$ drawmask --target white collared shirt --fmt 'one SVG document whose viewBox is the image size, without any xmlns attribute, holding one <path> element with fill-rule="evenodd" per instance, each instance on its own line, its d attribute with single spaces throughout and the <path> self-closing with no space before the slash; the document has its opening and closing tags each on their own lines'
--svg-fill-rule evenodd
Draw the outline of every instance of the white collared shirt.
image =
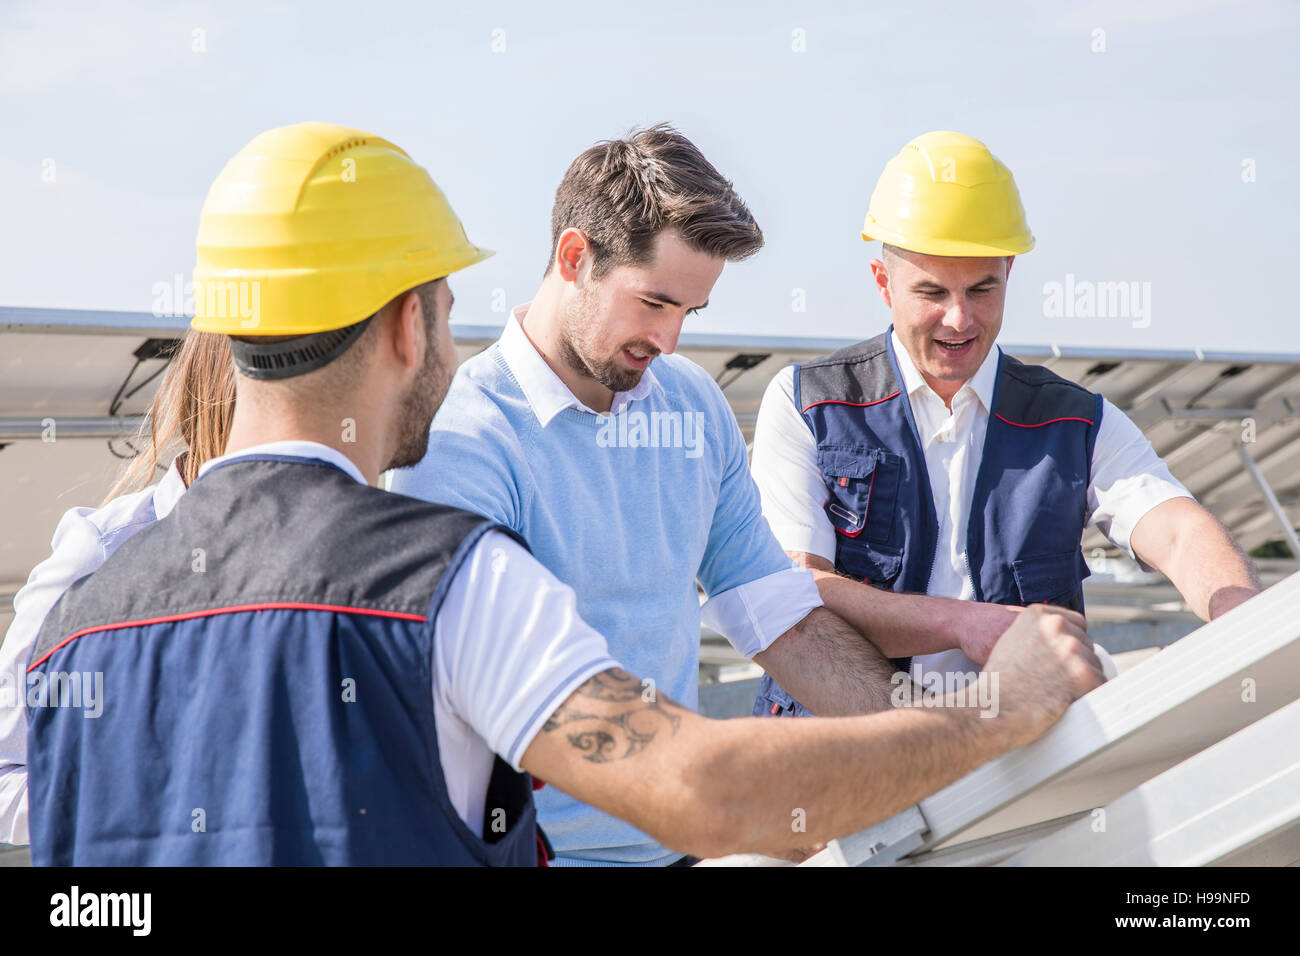
<svg viewBox="0 0 1300 956">
<path fill-rule="evenodd" d="M 440 760 L 451 803 L 474 834 L 482 834 L 487 790 L 496 753 L 515 767 L 543 723 L 574 690 L 595 674 L 618 665 L 609 654 L 604 638 L 580 619 L 573 590 L 559 581 L 511 537 L 490 531 L 472 548 L 452 580 L 434 623 L 433 700 Z M 24 689 L 26 665 L 46 614 L 72 583 L 97 569 L 123 541 L 167 514 L 186 491 L 175 463 L 159 486 L 115 500 L 101 510 L 74 509 L 64 516 L 52 541 L 53 555 L 35 569 L 15 600 L 15 618 L 0 649 L 0 679 L 7 675 Z M 0 841 L 27 843 L 26 715 L 21 692 L 12 707 L 8 698 L 0 698 Z M 335 466 L 363 485 L 364 474 L 346 455 L 326 445 L 307 441 L 277 441 L 247 448 L 205 462 L 199 469 L 199 479 L 219 464 L 252 455 L 272 455 L 320 460 Z"/>
<path fill-rule="evenodd" d="M 367 484 L 364 475 L 356 464 L 343 453 L 331 447 L 317 442 L 300 440 L 281 440 L 248 447 L 227 455 L 220 456 L 210 459 L 200 466 L 197 477 L 201 478 L 219 464 L 231 460 L 252 455 L 276 455 L 299 458 L 314 458 L 330 463 L 342 470 L 359 483 Z"/>
<path fill-rule="evenodd" d="M 966 569 L 965 544 L 972 494 L 981 459 L 998 366 L 998 348 L 991 349 L 975 373 L 954 395 L 950 411 L 943 401 L 926 383 L 897 336 L 891 333 L 904 388 L 909 398 L 925 457 L 939 529 L 939 548 L 927 593 L 973 600 L 975 591 Z"/>
<path fill-rule="evenodd" d="M 927 594 L 973 600 L 974 590 L 966 560 L 965 547 L 972 495 L 983 452 L 1000 350 L 992 348 L 974 375 L 954 396 L 951 410 L 925 382 L 896 333 L 891 333 L 895 355 L 921 439 L 939 527 L 939 543 Z M 816 441 L 795 402 L 793 367 L 785 367 L 766 389 L 756 424 L 751 467 L 762 498 L 764 513 L 783 548 L 835 561 L 836 533 L 824 510 L 826 491 L 816 460 Z M 1133 528 L 1146 513 L 1168 499 L 1191 496 L 1155 452 L 1146 437 L 1121 410 L 1106 400 L 1094 448 L 1087 497 L 1089 526 L 1096 526 L 1110 541 L 1145 567 L 1133 552 L 1129 541 Z M 914 660 L 929 670 L 978 670 L 961 652 L 943 652 Z"/>
</svg>

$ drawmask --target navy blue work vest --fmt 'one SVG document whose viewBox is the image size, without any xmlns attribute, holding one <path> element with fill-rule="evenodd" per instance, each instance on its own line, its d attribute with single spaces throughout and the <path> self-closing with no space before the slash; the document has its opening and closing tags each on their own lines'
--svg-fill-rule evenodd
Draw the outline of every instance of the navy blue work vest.
<svg viewBox="0 0 1300 956">
<path fill-rule="evenodd" d="M 1048 603 L 1083 611 L 1082 581 L 1089 573 L 1080 545 L 1087 518 L 1087 495 L 1093 451 L 1104 399 L 1040 366 L 1025 364 L 1000 352 L 984 448 L 971 502 L 966 553 L 976 601 L 1006 604 Z M 936 556 L 939 528 L 921 442 L 888 333 L 794 367 L 794 398 L 816 441 L 817 461 L 828 493 L 824 509 L 836 531 L 836 571 L 893 592 L 926 593 Z M 753 713 L 774 716 L 809 713 L 765 674 Z M 906 671 L 909 658 L 894 663 Z"/>
<path fill-rule="evenodd" d="M 536 865 L 539 845 L 530 779 L 498 758 L 486 798 L 484 836 L 469 831 L 449 799 L 438 750 L 432 684 L 434 621 L 450 582 L 470 548 L 490 529 L 515 534 L 475 514 L 373 489 L 320 460 L 266 455 L 236 458 L 205 473 L 166 516 L 125 543 L 97 572 L 74 585 L 52 609 L 40 630 L 28 674 L 30 835 L 36 865 Z M 69 692 L 75 674 L 82 687 L 102 685 L 96 716 Z"/>
</svg>

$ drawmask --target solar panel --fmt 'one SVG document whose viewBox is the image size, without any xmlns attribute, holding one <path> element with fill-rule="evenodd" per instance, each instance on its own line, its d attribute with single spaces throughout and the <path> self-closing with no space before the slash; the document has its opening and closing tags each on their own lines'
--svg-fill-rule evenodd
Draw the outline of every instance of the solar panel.
<svg viewBox="0 0 1300 956">
<path fill-rule="evenodd" d="M 1001 864 L 1007 866 L 1061 865 L 1112 866 L 1292 866 L 1300 864 L 1300 750 L 1287 744 L 1300 738 L 1300 704 L 1299 700 L 1262 719 L 1053 834 L 1033 843 Z"/>
<path fill-rule="evenodd" d="M 149 404 L 157 379 L 124 402 L 115 419 L 108 414 L 114 396 L 136 364 L 135 352 L 150 339 L 174 339 L 185 333 L 187 318 L 146 313 L 0 307 L 0 485 L 6 534 L 0 537 L 0 629 L 7 625 L 8 599 L 44 555 L 59 514 L 72 504 L 97 505 L 109 488 L 121 463 L 110 451 L 107 435 L 129 433 Z M 1177 476 L 1248 548 L 1284 534 L 1277 510 L 1285 511 L 1287 527 L 1294 528 L 1300 505 L 1300 354 L 1208 353 L 1190 350 L 1140 351 L 1007 345 L 1005 350 L 1025 361 L 1044 365 L 1103 394 L 1134 417 Z M 706 369 L 720 383 L 747 438 L 751 437 L 758 406 L 767 383 L 780 368 L 852 344 L 846 339 L 687 333 L 681 337 L 679 351 Z M 499 334 L 499 326 L 452 324 L 461 360 L 489 346 Z M 57 419 L 61 448 L 38 448 L 45 419 Z M 1115 552 L 1097 532 L 1089 532 L 1082 541 L 1086 554 Z M 1278 502 L 1275 509 L 1241 456 L 1245 447 Z M 149 358 L 136 369 L 137 382 L 158 370 L 163 361 Z"/>
<path fill-rule="evenodd" d="M 1229 736 L 1294 702 L 1300 691 L 1300 577 L 1299 572 L 1079 699 L 1042 738 L 985 764 L 917 804 L 924 833 L 912 854 L 934 851 L 1050 822 L 1099 808 Z M 869 848 L 884 842 L 897 826 L 892 819 L 826 852 L 834 861 L 857 865 L 871 860 Z"/>
</svg>

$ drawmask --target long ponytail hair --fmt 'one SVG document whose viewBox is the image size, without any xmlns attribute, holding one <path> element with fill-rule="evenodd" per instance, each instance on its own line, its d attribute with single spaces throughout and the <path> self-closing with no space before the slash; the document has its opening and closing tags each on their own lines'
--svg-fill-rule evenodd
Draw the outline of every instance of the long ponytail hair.
<svg viewBox="0 0 1300 956">
<path fill-rule="evenodd" d="M 136 444 L 149 446 L 133 458 L 105 500 L 104 505 L 121 494 L 142 490 L 152 484 L 160 464 L 182 451 L 187 451 L 181 466 L 181 474 L 187 487 L 197 478 L 199 468 L 207 461 L 223 454 L 229 436 L 235 405 L 235 373 L 228 337 L 221 334 L 189 331 L 173 358 L 155 396 L 147 417 L 135 439 Z"/>
</svg>

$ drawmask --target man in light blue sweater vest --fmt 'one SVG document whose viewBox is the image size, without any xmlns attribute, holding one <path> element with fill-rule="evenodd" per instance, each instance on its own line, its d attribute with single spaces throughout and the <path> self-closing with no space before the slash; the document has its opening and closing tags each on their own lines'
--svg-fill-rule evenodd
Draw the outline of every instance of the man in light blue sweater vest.
<svg viewBox="0 0 1300 956">
<path fill-rule="evenodd" d="M 731 186 L 686 138 L 665 126 L 592 147 L 574 161 L 556 193 L 549 268 L 533 301 L 514 310 L 499 341 L 462 365 L 432 426 L 428 455 L 416 468 L 394 473 L 391 490 L 483 513 L 521 533 L 544 566 L 576 591 L 581 616 L 607 639 L 611 654 L 642 680 L 648 700 L 660 692 L 693 709 L 697 704 L 699 634 L 702 619 L 820 716 L 868 713 L 889 707 L 893 667 L 861 634 L 824 608 L 810 571 L 793 567 L 763 518 L 740 430 L 720 389 L 703 369 L 673 353 L 685 318 L 703 308 L 726 262 L 747 258 L 762 246 L 762 232 Z M 631 825 L 547 787 L 538 794 L 540 818 L 564 865 L 667 865 L 682 859 Z M 888 595 L 880 624 L 906 632 L 981 628 L 998 634 L 1012 622 L 1010 610 L 937 598 Z M 584 733 L 578 742 L 596 762 L 620 756 L 609 748 L 636 747 L 637 728 L 620 728 L 620 734 Z M 708 597 L 701 607 L 696 581 Z"/>
</svg>

